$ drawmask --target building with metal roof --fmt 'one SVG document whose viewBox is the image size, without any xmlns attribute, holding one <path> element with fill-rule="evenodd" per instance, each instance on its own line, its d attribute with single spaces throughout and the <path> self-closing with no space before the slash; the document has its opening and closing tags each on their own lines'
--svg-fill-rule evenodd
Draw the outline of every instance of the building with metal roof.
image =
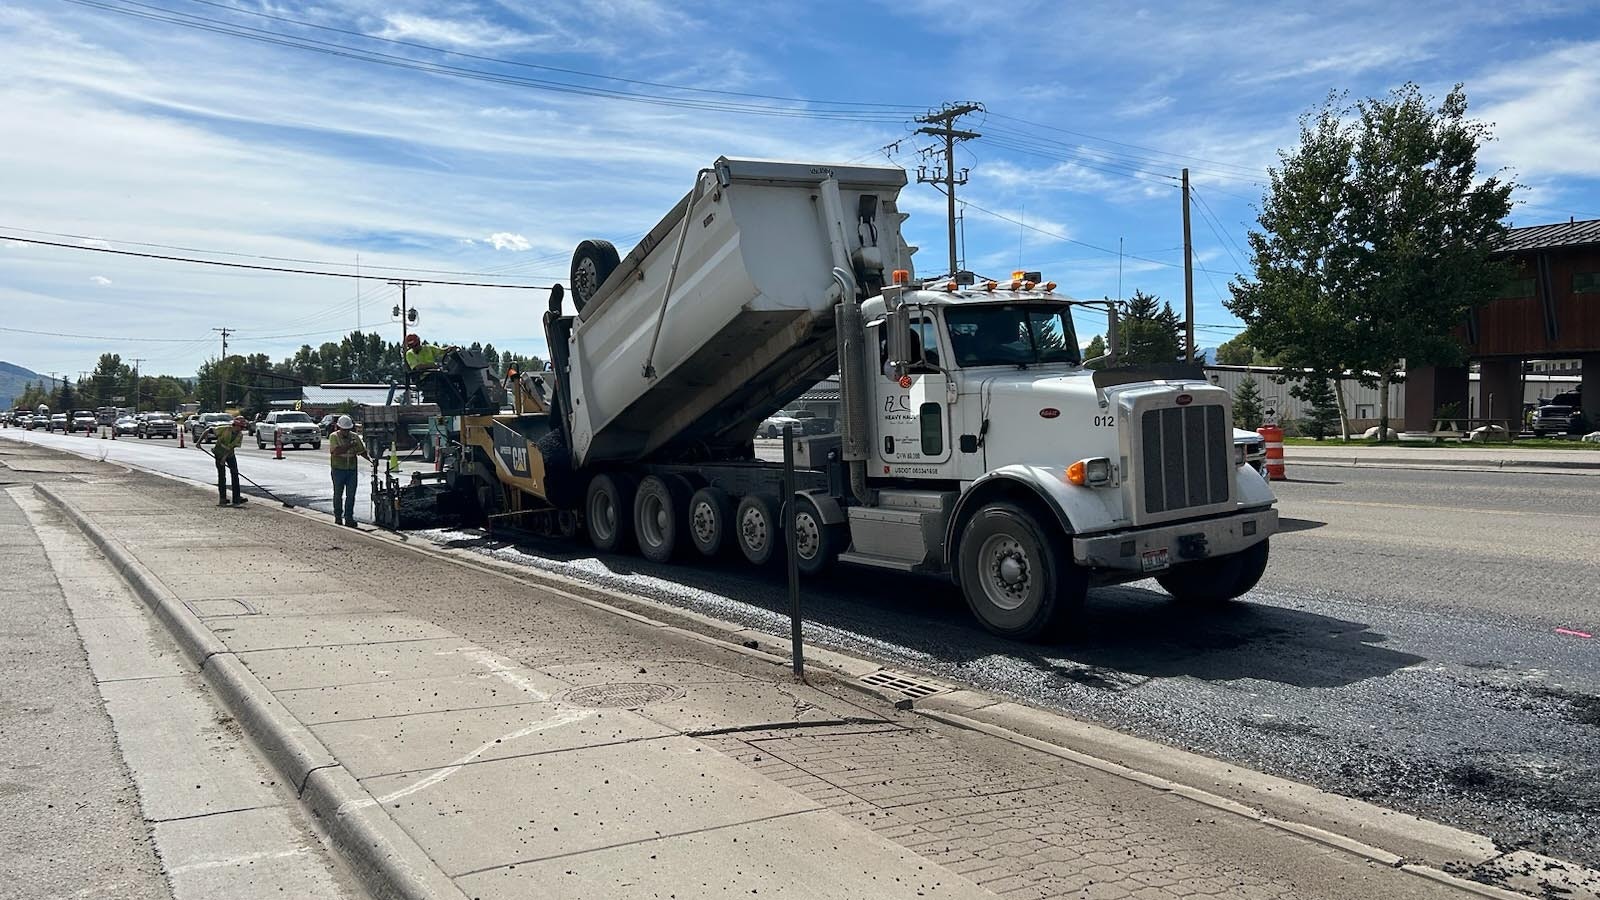
<svg viewBox="0 0 1600 900">
<path fill-rule="evenodd" d="M 1476 408 L 1482 418 L 1513 418 L 1520 413 L 1512 399 L 1524 396 L 1525 373 L 1531 360 L 1565 360 L 1564 373 L 1575 360 L 1581 383 L 1583 414 L 1589 428 L 1600 427 L 1600 219 L 1566 221 L 1511 229 L 1495 254 L 1515 264 L 1515 274 L 1503 284 L 1498 297 L 1471 314 L 1460 334 L 1470 359 L 1477 362 L 1480 374 L 1472 400 L 1467 366 L 1418 368 L 1407 372 L 1406 427 L 1423 429 L 1439 408 L 1455 402 L 1461 409 Z"/>
</svg>

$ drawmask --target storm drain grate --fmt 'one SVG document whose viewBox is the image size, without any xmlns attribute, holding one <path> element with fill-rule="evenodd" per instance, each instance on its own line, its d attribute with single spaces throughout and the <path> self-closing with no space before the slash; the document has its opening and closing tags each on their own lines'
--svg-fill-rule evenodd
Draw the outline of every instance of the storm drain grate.
<svg viewBox="0 0 1600 900">
<path fill-rule="evenodd" d="M 864 684 L 875 687 L 884 688 L 911 699 L 921 699 L 943 691 L 943 687 L 920 680 L 913 676 L 891 670 L 884 669 L 861 677 L 859 680 Z"/>
<path fill-rule="evenodd" d="M 665 685 L 649 683 L 611 683 L 577 688 L 564 695 L 563 700 L 572 705 L 594 708 L 618 708 L 631 709 L 674 698 L 679 694 L 675 688 Z"/>
</svg>

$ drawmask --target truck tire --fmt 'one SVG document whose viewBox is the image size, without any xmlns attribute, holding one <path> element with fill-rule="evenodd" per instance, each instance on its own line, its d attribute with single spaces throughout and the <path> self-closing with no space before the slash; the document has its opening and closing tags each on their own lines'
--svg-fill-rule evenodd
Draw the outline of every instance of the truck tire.
<svg viewBox="0 0 1600 900">
<path fill-rule="evenodd" d="M 632 543 L 635 483 L 625 475 L 601 474 L 591 479 L 586 494 L 584 508 L 586 525 L 592 544 L 601 552 L 625 552 Z"/>
<path fill-rule="evenodd" d="M 1055 543 L 1029 512 L 1013 504 L 997 502 L 978 510 L 962 531 L 957 556 L 959 580 L 967 603 L 977 619 L 988 631 L 1006 638 L 1033 640 L 1054 636 L 1083 601 L 1087 591 L 1087 575 L 1059 553 Z"/>
<path fill-rule="evenodd" d="M 752 565 L 763 566 L 773 559 L 777 547 L 782 541 L 778 512 L 778 500 L 765 495 L 753 494 L 740 499 L 734 518 L 734 536 L 740 551 Z"/>
<path fill-rule="evenodd" d="M 844 548 L 844 537 L 841 525 L 826 525 L 815 502 L 807 497 L 797 497 L 794 517 L 797 566 L 800 572 L 811 577 L 831 568 Z"/>
<path fill-rule="evenodd" d="M 695 547 L 704 557 L 717 558 L 727 546 L 727 536 L 734 520 L 734 504 L 727 492 L 715 486 L 707 486 L 695 491 L 689 502 L 688 530 Z"/>
<path fill-rule="evenodd" d="M 633 506 L 633 527 L 641 555 L 654 562 L 669 563 L 682 547 L 689 496 L 688 486 L 676 478 L 651 475 L 642 480 L 636 493 Z"/>
<path fill-rule="evenodd" d="M 1238 598 L 1254 587 L 1264 573 L 1269 555 L 1269 540 L 1264 540 L 1236 554 L 1179 565 L 1156 579 L 1163 589 L 1179 601 L 1192 604 L 1217 605 Z"/>
<path fill-rule="evenodd" d="M 572 299 L 575 309 L 580 313 L 620 263 L 620 258 L 614 245 L 605 240 L 591 239 L 580 243 L 574 253 L 569 271 Z"/>
</svg>

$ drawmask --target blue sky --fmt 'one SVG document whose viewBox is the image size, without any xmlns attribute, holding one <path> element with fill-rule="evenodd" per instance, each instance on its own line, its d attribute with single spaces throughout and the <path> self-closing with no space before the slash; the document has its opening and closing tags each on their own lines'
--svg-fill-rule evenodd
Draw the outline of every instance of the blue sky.
<svg viewBox="0 0 1600 900">
<path fill-rule="evenodd" d="M 1196 320 L 1205 327 L 1235 324 L 1219 302 L 1230 276 L 1248 261 L 1242 245 L 1268 167 L 1296 135 L 1296 118 L 1334 89 L 1368 97 L 1411 79 L 1436 96 L 1464 81 L 1476 116 L 1496 126 L 1482 162 L 1521 181 L 1515 224 L 1600 216 L 1600 3 L 1102 3 L 917 0 L 767 4 L 750 2 L 369 0 L 199 2 L 195 0 L 14 0 L 0 9 L 0 233 L 84 243 L 44 232 L 104 238 L 103 247 L 169 253 L 134 241 L 241 255 L 206 257 L 275 265 L 256 256 L 464 272 L 540 284 L 564 277 L 571 248 L 584 237 L 607 237 L 625 250 L 689 187 L 694 172 L 719 155 L 919 164 L 908 116 L 946 101 L 979 100 L 988 110 L 963 123 L 985 136 L 963 146 L 966 265 L 983 274 L 1005 275 L 1021 261 L 1081 298 L 1119 295 L 1141 288 L 1182 305 L 1181 232 L 1176 173 L 1187 164 L 1195 184 Z M 187 374 L 218 349 L 212 327 L 237 328 L 229 349 L 282 357 L 358 324 L 355 282 L 165 263 L 0 241 L 0 327 L 98 337 L 83 339 L 0 331 L 0 360 L 74 375 L 106 350 L 147 359 L 143 370 Z M 542 294 L 429 285 L 412 290 L 427 337 L 540 352 Z M 457 78 L 254 41 L 147 18 L 175 13 L 388 55 L 398 60 L 491 72 L 491 80 Z M 922 274 L 944 268 L 944 199 L 930 187 L 912 185 L 901 196 Z M 392 287 L 365 282 L 359 321 L 398 337 Z M 1203 327 L 1199 342 L 1214 346 L 1233 332 Z M 589 95 L 595 91 L 644 94 L 652 103 Z M 454 57 L 373 37 L 488 58 Z M 1080 318 L 1085 339 L 1100 323 Z"/>
</svg>

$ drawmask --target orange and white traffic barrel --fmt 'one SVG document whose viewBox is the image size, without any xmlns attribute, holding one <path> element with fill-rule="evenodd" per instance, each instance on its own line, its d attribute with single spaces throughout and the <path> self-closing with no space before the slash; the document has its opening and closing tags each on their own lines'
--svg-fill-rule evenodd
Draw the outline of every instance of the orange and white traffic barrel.
<svg viewBox="0 0 1600 900">
<path fill-rule="evenodd" d="M 1268 480 L 1275 481 L 1286 480 L 1286 472 L 1284 459 L 1283 428 L 1276 425 L 1264 425 L 1257 429 L 1257 433 L 1263 438 L 1265 445 L 1265 466 Z"/>
</svg>

